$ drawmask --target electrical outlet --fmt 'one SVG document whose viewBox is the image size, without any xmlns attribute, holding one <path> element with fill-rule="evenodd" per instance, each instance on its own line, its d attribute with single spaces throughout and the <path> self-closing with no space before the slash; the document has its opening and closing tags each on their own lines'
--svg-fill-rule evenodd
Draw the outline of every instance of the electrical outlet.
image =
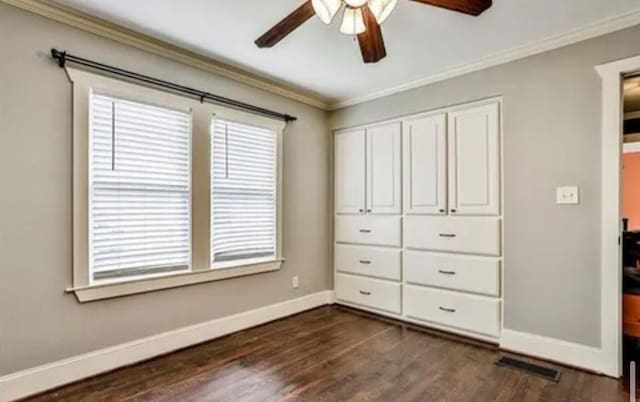
<svg viewBox="0 0 640 402">
<path fill-rule="evenodd" d="M 296 274 L 296 276 L 293 276 L 292 281 L 292 287 L 294 288 L 298 288 L 299 286 L 299 278 Z"/>
<path fill-rule="evenodd" d="M 556 204 L 579 204 L 579 188 L 576 186 L 567 186 L 565 187 L 558 187 L 556 190 Z"/>
</svg>

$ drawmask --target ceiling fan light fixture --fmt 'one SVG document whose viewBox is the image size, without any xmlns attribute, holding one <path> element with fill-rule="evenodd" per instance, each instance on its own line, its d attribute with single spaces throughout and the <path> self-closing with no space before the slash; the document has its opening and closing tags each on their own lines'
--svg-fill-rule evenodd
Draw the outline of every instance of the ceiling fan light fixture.
<svg viewBox="0 0 640 402">
<path fill-rule="evenodd" d="M 365 32 L 366 28 L 363 17 L 362 10 L 361 8 L 353 8 L 347 7 L 344 12 L 342 23 L 340 27 L 340 31 L 344 34 L 351 35 L 356 35 Z"/>
<path fill-rule="evenodd" d="M 349 7 L 354 8 L 359 8 L 363 6 L 367 3 L 367 0 L 343 0 Z"/>
<path fill-rule="evenodd" d="M 342 0 L 312 0 L 312 5 L 316 14 L 322 22 L 326 24 L 330 24 L 342 5 Z"/>
<path fill-rule="evenodd" d="M 382 24 L 389 16 L 395 8 L 399 0 L 368 0 L 368 6 L 375 17 L 378 24 Z"/>
</svg>

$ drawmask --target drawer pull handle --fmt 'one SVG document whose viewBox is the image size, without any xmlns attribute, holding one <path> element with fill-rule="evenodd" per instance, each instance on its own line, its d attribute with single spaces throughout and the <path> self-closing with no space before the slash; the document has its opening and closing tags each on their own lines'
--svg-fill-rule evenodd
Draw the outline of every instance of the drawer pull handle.
<svg viewBox="0 0 640 402">
<path fill-rule="evenodd" d="M 367 260 L 359 260 L 360 264 L 367 264 L 365 265 L 371 264 L 371 261 Z"/>
<path fill-rule="evenodd" d="M 439 236 L 445 238 L 455 238 L 456 236 L 456 234 L 440 233 Z"/>
<path fill-rule="evenodd" d="M 449 275 L 455 275 L 456 273 L 455 271 L 440 270 L 438 271 L 440 274 Z"/>
<path fill-rule="evenodd" d="M 360 229 L 359 231 L 362 233 L 371 233 L 371 229 Z"/>
<path fill-rule="evenodd" d="M 456 311 L 455 309 L 447 308 L 441 306 L 438 308 L 442 311 L 443 311 L 451 313 L 455 313 Z"/>
<path fill-rule="evenodd" d="M 367 291 L 360 290 L 360 292 L 359 290 L 360 294 L 365 295 L 371 295 L 371 292 L 367 292 Z"/>
</svg>

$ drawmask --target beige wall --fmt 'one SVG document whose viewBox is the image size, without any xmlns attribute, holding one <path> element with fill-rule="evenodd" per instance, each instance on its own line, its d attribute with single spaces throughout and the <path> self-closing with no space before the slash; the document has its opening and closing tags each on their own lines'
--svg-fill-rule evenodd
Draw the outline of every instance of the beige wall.
<svg viewBox="0 0 640 402">
<path fill-rule="evenodd" d="M 487 97 L 502 95 L 504 100 L 504 140 L 505 294 L 504 320 L 506 328 L 596 346 L 600 344 L 600 273 L 599 269 L 600 191 L 600 123 L 601 81 L 593 66 L 609 61 L 640 54 L 640 25 L 629 29 L 557 50 L 340 110 L 331 114 L 331 128 L 339 128 L 381 120 Z M 556 206 L 555 201 L 555 186 L 580 185 L 582 201 L 578 206 Z"/>
<path fill-rule="evenodd" d="M 0 376 L 67 357 L 327 289 L 331 287 L 330 236 L 330 146 L 326 112 L 103 39 L 0 3 L 0 48 L 3 58 L 0 68 Z M 90 58 L 295 115 L 300 119 L 289 125 L 285 134 L 284 191 L 284 267 L 277 272 L 162 291 L 81 305 L 63 290 L 71 285 L 71 88 L 62 70 L 45 57 L 52 46 Z M 300 289 L 291 289 L 291 276 L 300 275 Z"/>
</svg>

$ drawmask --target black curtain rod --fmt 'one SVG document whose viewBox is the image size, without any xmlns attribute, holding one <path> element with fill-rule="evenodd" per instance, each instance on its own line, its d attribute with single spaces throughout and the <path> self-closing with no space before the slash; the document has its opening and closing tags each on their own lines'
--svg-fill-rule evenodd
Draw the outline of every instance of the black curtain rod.
<svg viewBox="0 0 640 402">
<path fill-rule="evenodd" d="M 121 76 L 130 79 L 184 94 L 197 98 L 202 102 L 206 100 L 213 103 L 225 105 L 234 108 L 283 120 L 289 122 L 297 120 L 296 117 L 263 108 L 188 87 L 126 70 L 72 55 L 64 51 L 60 51 L 54 48 L 51 51 L 51 57 L 56 60 L 59 67 L 64 68 L 67 62 L 85 66 L 95 70 L 106 72 L 112 75 Z"/>
</svg>

